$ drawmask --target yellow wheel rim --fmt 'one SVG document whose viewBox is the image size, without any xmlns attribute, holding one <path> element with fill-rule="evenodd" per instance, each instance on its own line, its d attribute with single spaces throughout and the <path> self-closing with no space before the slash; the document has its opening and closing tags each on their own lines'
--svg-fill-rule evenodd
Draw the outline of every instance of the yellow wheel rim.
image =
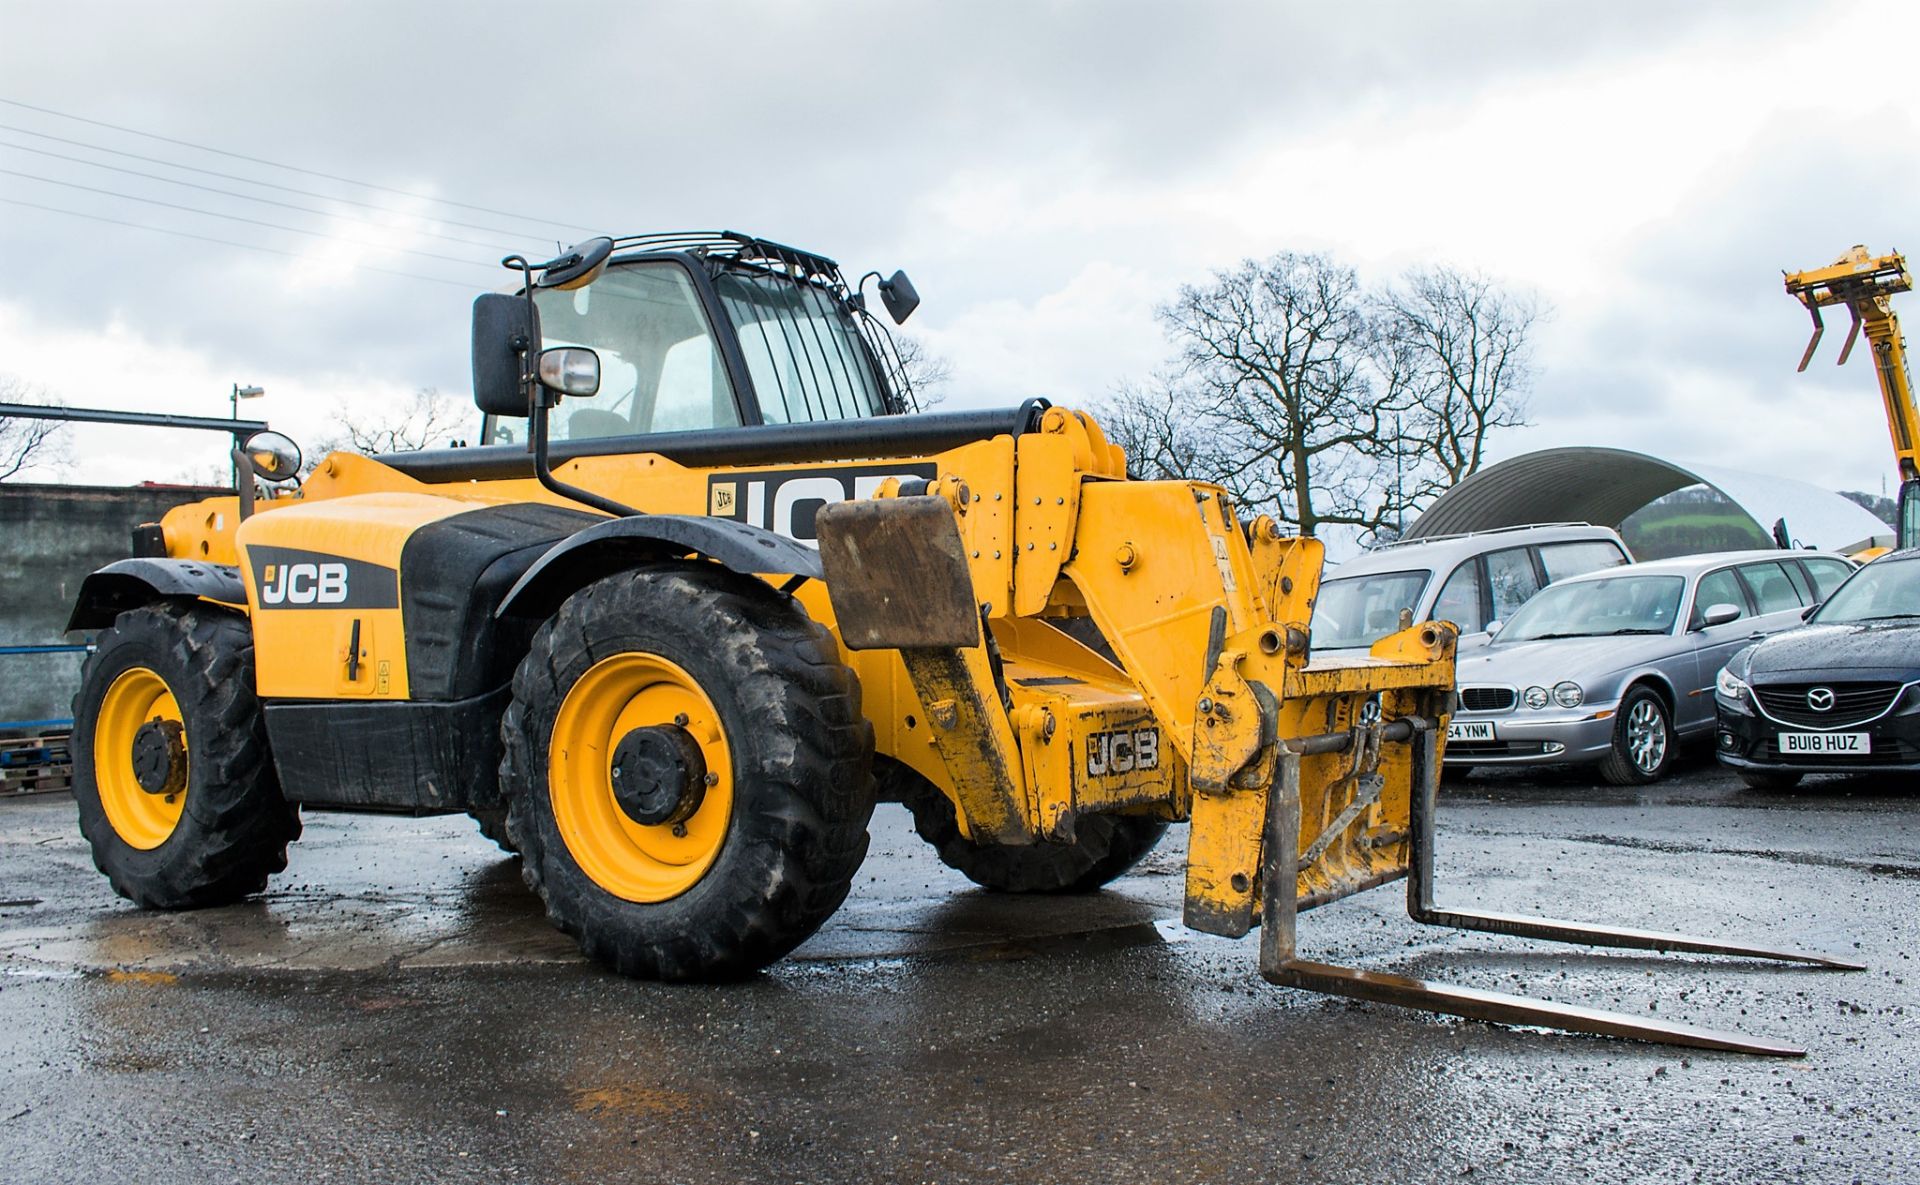
<svg viewBox="0 0 1920 1185">
<path fill-rule="evenodd" d="M 575 862 L 599 887 L 624 900 L 650 904 L 671 899 L 695 885 L 716 860 L 726 837 L 733 801 L 732 761 L 718 711 L 693 678 L 677 664 L 652 654 L 630 653 L 605 659 L 590 668 L 567 693 L 555 718 L 550 745 L 548 777 L 549 797 L 560 834 Z M 707 786 L 698 810 L 681 825 L 643 825 L 628 817 L 613 797 L 612 762 L 616 745 L 632 729 L 680 722 L 702 749 L 708 772 L 718 780 Z"/>
<path fill-rule="evenodd" d="M 142 726 L 155 719 L 185 725 L 175 697 L 159 675 L 146 667 L 134 667 L 120 674 L 109 687 L 101 703 L 94 730 L 92 748 L 95 783 L 106 816 L 120 838 L 135 849 L 150 850 L 159 847 L 174 833 L 183 812 L 188 789 L 168 796 L 149 793 L 140 784 L 133 767 L 134 739 Z M 189 745 L 183 730 L 182 747 Z"/>
</svg>

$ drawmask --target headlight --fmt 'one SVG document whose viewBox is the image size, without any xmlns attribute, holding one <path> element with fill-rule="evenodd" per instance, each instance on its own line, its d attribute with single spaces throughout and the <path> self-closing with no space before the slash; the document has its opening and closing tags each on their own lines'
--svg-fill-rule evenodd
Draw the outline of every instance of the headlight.
<svg viewBox="0 0 1920 1185">
<path fill-rule="evenodd" d="M 1571 681 L 1563 681 L 1555 685 L 1552 691 L 1553 700 L 1561 707 L 1570 709 L 1579 707 L 1582 703 L 1584 698 L 1582 689 L 1578 684 Z"/>
<path fill-rule="evenodd" d="M 1526 689 L 1523 695 L 1523 701 L 1529 709 L 1539 710 L 1546 708 L 1550 701 L 1550 694 L 1544 687 L 1534 686 Z"/>
<path fill-rule="evenodd" d="M 1719 696 L 1732 701 L 1739 701 L 1750 689 L 1748 684 L 1731 673 L 1730 669 L 1723 667 L 1719 672 L 1716 679 L 1716 691 Z"/>
</svg>

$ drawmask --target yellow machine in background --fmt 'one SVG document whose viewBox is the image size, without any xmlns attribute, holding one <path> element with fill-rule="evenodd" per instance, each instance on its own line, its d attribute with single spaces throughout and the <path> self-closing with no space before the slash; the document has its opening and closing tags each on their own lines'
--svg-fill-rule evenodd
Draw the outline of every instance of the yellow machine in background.
<svg viewBox="0 0 1920 1185">
<path fill-rule="evenodd" d="M 1785 274 L 1785 290 L 1808 309 L 1815 328 L 1797 368 L 1804 373 L 1824 334 L 1823 306 L 1845 305 L 1853 321 L 1836 363 L 1844 366 L 1864 328 L 1873 356 L 1900 479 L 1896 534 L 1900 549 L 1920 545 L 1920 408 L 1916 407 L 1898 316 L 1892 309 L 1891 296 L 1913 288 L 1903 255 L 1897 252 L 1876 256 L 1858 244 L 1829 267 Z"/>
<path fill-rule="evenodd" d="M 626 974 L 682 980 L 738 977 L 780 959 L 835 912 L 863 858 L 875 799 L 903 801 L 942 859 L 987 888 L 1035 892 L 1092 891 L 1128 870 L 1175 821 L 1189 823 L 1184 917 L 1190 927 L 1236 938 L 1261 925 L 1261 971 L 1273 982 L 1470 1016 L 1754 1052 L 1798 1052 L 1766 1041 L 1304 961 L 1295 952 L 1296 912 L 1404 877 L 1416 919 L 1539 938 L 1843 964 L 1816 955 L 1439 908 L 1432 901 L 1433 819 L 1457 633 L 1446 623 L 1409 624 L 1358 660 L 1316 660 L 1307 645 L 1322 551 L 1203 481 L 1134 481 L 1092 416 L 1035 400 L 1007 410 L 913 415 L 889 337 L 830 259 L 731 232 L 595 240 L 541 266 L 513 257 L 524 291 L 475 302 L 474 391 L 487 420 L 483 446 L 385 457 L 328 456 L 300 492 L 244 506 L 228 498 L 176 509 L 162 523 L 163 549 L 89 576 L 71 624 L 102 631 L 75 709 L 76 796 L 97 861 L 122 895 L 170 909 L 235 900 L 283 867 L 301 809 L 467 812 L 520 857 L 527 882 L 589 954 Z M 877 289 L 897 322 L 919 301 L 899 272 Z"/>
</svg>

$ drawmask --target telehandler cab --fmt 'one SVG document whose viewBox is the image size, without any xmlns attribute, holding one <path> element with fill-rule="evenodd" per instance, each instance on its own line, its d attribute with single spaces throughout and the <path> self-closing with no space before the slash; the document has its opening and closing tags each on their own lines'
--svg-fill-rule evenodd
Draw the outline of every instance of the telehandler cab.
<svg viewBox="0 0 1920 1185">
<path fill-rule="evenodd" d="M 1128 480 L 1124 458 L 1090 416 L 1035 400 L 1008 410 L 906 415 L 912 398 L 888 334 L 834 261 L 739 233 L 692 233 L 594 240 L 538 266 L 515 255 L 520 291 L 480 296 L 474 308 L 473 373 L 485 427 L 481 446 L 386 456 L 329 455 L 301 490 L 247 505 L 225 497 L 170 511 L 142 554 L 93 573 L 81 588 L 71 628 L 101 631 L 75 706 L 76 797 L 97 864 L 127 899 L 158 909 L 224 904 L 264 889 L 309 809 L 469 814 L 512 851 L 555 924 L 620 973 L 674 980 L 735 978 L 781 959 L 835 912 L 866 852 L 874 801 L 902 800 L 942 860 L 989 889 L 1046 893 L 1096 890 L 1140 860 L 1173 821 L 1190 824 L 1183 914 L 1189 927 L 1234 938 L 1261 924 L 1260 969 L 1274 983 L 1475 1017 L 1747 1052 L 1799 1053 L 1770 1041 L 1305 961 L 1295 954 L 1296 913 L 1402 877 L 1421 922 L 1567 941 L 1846 965 L 1817 955 L 1438 908 L 1432 900 L 1435 796 L 1453 683 L 1454 627 L 1407 623 L 1360 659 L 1313 662 L 1307 642 L 1323 552 L 1205 482 Z M 896 322 L 919 302 L 904 274 L 875 286 Z"/>
</svg>

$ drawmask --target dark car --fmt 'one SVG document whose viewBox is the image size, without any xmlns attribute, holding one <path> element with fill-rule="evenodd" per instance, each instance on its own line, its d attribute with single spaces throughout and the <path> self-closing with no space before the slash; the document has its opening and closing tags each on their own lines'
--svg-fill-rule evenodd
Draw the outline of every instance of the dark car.
<svg viewBox="0 0 1920 1185">
<path fill-rule="evenodd" d="M 1716 679 L 1719 757 L 1753 787 L 1789 788 L 1807 773 L 1920 772 L 1920 548 L 1889 553 L 1859 570 L 1808 614 L 1808 625 L 1778 634 L 1735 655 Z"/>
</svg>

